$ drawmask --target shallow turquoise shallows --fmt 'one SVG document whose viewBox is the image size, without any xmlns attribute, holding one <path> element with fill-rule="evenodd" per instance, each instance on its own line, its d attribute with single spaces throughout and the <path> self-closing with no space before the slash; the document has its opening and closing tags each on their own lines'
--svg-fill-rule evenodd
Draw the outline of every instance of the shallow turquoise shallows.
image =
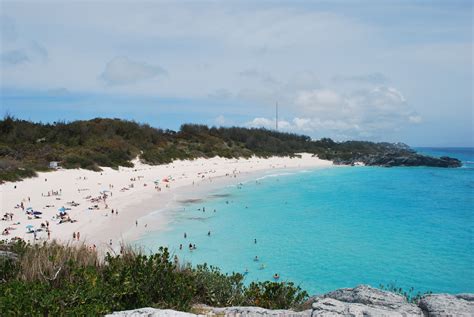
<svg viewBox="0 0 474 317">
<path fill-rule="evenodd" d="M 183 206 L 175 214 L 168 231 L 150 233 L 136 242 L 154 251 L 161 245 L 167 246 L 182 259 L 197 264 L 206 262 L 217 266 L 226 272 L 247 272 L 246 281 L 271 279 L 276 272 L 281 276 L 280 280 L 293 280 L 311 293 L 320 293 L 343 287 L 351 287 L 362 283 L 376 286 L 394 283 L 406 289 L 414 287 L 415 291 L 425 291 L 457 293 L 474 291 L 474 241 L 473 237 L 474 183 L 474 148 L 458 149 L 418 149 L 426 153 L 438 156 L 449 155 L 463 159 L 464 167 L 456 169 L 430 168 L 412 168 L 344 167 L 298 172 L 288 175 L 273 175 L 246 182 L 241 186 L 224 188 L 204 202 Z M 189 242 L 197 245 L 197 250 L 188 251 Z M 179 250 L 179 244 L 183 244 L 183 250 Z M 205 205 L 206 211 L 198 210 Z M 187 240 L 182 236 L 187 232 Z"/>
</svg>

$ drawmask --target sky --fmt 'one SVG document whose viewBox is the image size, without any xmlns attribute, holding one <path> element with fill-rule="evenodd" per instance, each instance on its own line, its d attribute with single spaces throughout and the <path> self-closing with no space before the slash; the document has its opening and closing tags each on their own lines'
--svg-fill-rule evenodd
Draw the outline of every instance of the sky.
<svg viewBox="0 0 474 317">
<path fill-rule="evenodd" d="M 361 140 L 403 142 L 413 146 L 474 146 L 473 81 L 473 5 L 471 1 L 446 0 L 442 1 L 226 1 L 10 1 L 0 0 L 0 115 L 10 114 L 18 118 L 44 122 L 67 121 L 100 117 L 124 118 L 163 128 L 176 129 L 183 123 L 200 123 L 218 126 L 275 127 L 275 104 L 279 104 L 279 130 L 305 134 L 313 138 L 330 137 L 338 141 Z"/>
</svg>

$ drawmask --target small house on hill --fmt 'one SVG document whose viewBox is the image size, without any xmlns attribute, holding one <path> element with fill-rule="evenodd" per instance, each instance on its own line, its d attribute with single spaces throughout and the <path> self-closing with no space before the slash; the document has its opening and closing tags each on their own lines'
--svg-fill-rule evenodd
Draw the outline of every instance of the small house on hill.
<svg viewBox="0 0 474 317">
<path fill-rule="evenodd" d="M 49 168 L 55 169 L 59 169 L 60 167 L 60 163 L 57 161 L 51 161 L 49 164 Z"/>
</svg>

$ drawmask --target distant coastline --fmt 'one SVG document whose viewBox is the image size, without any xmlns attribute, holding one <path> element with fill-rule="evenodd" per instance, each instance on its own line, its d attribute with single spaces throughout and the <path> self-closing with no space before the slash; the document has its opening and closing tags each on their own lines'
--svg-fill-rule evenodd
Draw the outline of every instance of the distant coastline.
<svg viewBox="0 0 474 317">
<path fill-rule="evenodd" d="M 419 154 L 404 143 L 354 141 L 336 142 L 329 138 L 313 140 L 308 136 L 263 129 L 235 127 L 211 127 L 195 124 L 183 124 L 179 131 L 164 130 L 130 121 L 98 118 L 86 121 L 61 122 L 53 124 L 45 124 L 16 119 L 7 115 L 0 123 L 0 181 L 15 181 L 35 176 L 37 172 L 46 171 L 60 167 L 68 169 L 77 168 L 99 171 L 104 167 L 116 168 L 133 166 L 132 161 L 138 157 L 142 162 L 152 165 L 167 164 L 177 160 L 219 157 L 231 159 L 256 157 L 287 156 L 294 156 L 298 153 L 310 153 L 320 158 L 342 165 L 353 165 L 360 164 L 385 167 L 402 166 L 460 167 L 461 163 L 458 159 L 447 156 L 433 157 Z"/>
</svg>

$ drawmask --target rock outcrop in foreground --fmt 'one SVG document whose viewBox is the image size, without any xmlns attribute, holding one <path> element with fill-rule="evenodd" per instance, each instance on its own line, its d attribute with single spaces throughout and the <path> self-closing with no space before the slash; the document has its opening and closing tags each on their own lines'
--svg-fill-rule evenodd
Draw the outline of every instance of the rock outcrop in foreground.
<svg viewBox="0 0 474 317">
<path fill-rule="evenodd" d="M 474 316 L 474 294 L 460 294 L 456 295 L 442 294 L 425 295 L 417 305 L 407 302 L 403 296 L 363 285 L 353 288 L 340 289 L 323 295 L 312 297 L 309 302 L 312 308 L 307 310 L 297 312 L 289 310 L 270 310 L 257 307 L 237 307 L 215 308 L 204 306 L 195 307 L 199 314 L 194 314 L 168 310 L 145 308 L 135 310 L 116 312 L 106 316 L 113 317 L 194 317 L 214 316 L 247 317 L 329 317 L 347 316 L 358 317 L 386 316 L 391 317 L 409 317 L 413 316 L 428 317 L 444 317 L 453 316 L 469 317 Z"/>
</svg>

